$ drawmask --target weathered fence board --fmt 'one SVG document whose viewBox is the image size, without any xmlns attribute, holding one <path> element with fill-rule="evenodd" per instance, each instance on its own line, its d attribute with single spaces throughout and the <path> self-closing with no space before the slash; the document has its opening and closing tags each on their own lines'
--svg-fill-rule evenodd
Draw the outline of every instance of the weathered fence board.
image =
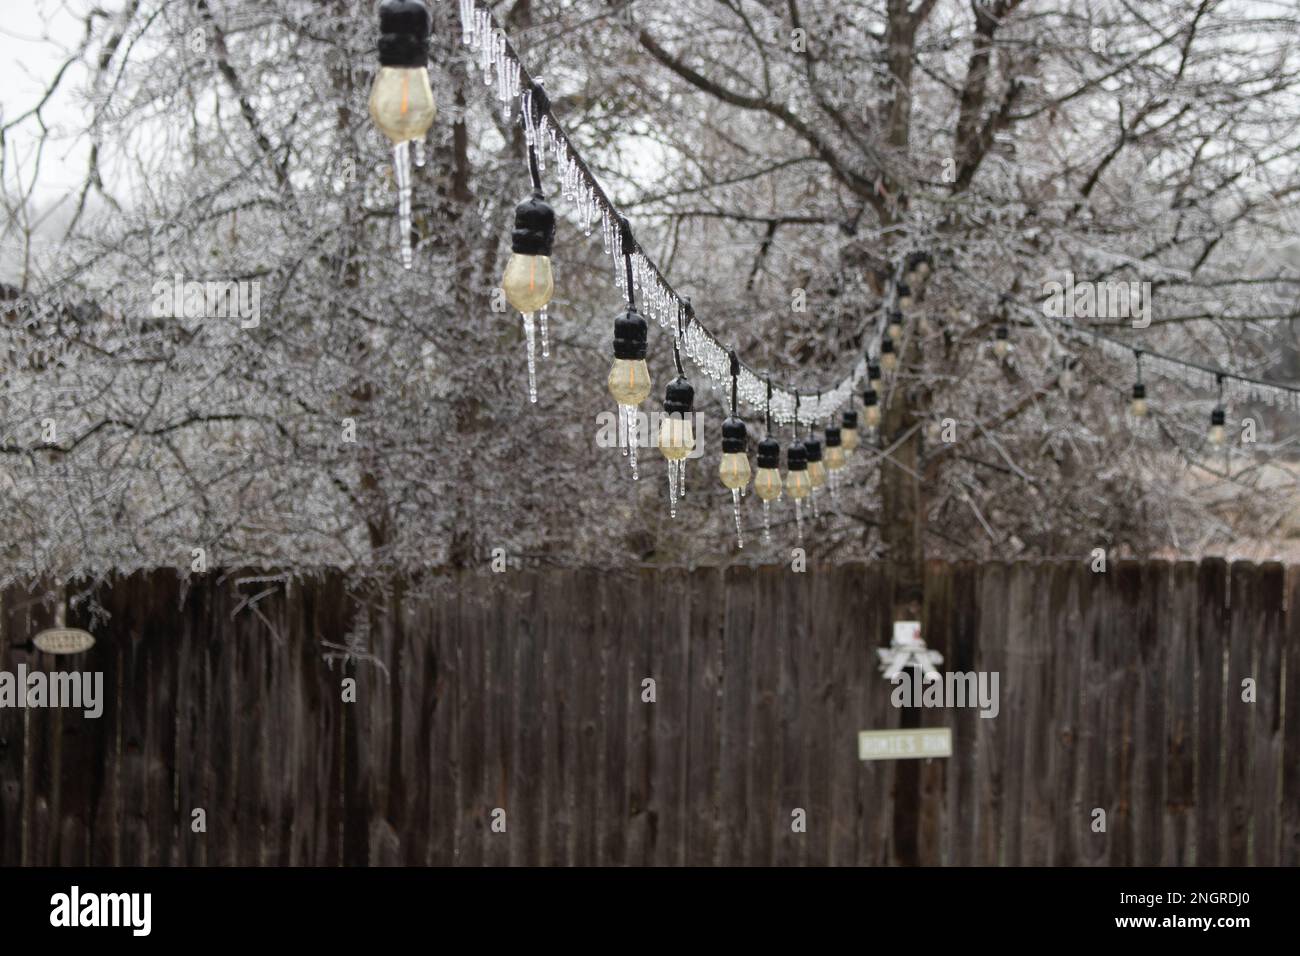
<svg viewBox="0 0 1300 956">
<path fill-rule="evenodd" d="M 90 653 L 57 660 L 17 646 L 54 620 L 54 591 L 42 585 L 0 592 L 0 670 L 102 671 L 104 715 L 90 720 L 75 710 L 0 707 L 0 864 L 401 865 L 1252 864 L 1300 864 L 1300 568 L 1209 562 L 1122 563 L 1096 574 L 1085 563 L 929 564 L 923 612 L 927 642 L 944 655 L 943 670 L 999 672 L 998 717 L 983 719 L 976 708 L 899 711 L 873 654 L 890 639 L 891 570 L 874 566 L 609 573 L 524 571 L 366 585 L 332 572 L 301 580 L 225 572 L 183 579 L 170 570 L 135 574 L 100 585 L 68 617 L 98 637 Z M 932 761 L 858 761 L 857 731 L 902 726 L 952 728 L 954 756 Z"/>
</svg>

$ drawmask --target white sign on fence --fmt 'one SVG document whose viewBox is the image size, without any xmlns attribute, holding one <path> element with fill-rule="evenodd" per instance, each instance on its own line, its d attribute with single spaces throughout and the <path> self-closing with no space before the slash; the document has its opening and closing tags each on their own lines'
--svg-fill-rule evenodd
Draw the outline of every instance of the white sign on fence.
<svg viewBox="0 0 1300 956">
<path fill-rule="evenodd" d="M 868 760 L 951 757 L 952 753 L 951 728 L 922 728 L 905 730 L 860 731 L 858 739 L 859 760 Z"/>
</svg>

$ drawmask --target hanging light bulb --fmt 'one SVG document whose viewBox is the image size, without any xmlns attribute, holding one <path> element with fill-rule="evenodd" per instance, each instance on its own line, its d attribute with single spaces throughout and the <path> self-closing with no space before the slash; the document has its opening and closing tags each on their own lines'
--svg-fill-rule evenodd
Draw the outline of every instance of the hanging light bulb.
<svg viewBox="0 0 1300 956">
<path fill-rule="evenodd" d="M 930 254 L 922 249 L 908 255 L 906 262 L 906 277 L 909 285 L 919 286 L 923 285 L 930 275 L 932 270 L 932 262 Z"/>
<path fill-rule="evenodd" d="M 1224 408 L 1220 405 L 1213 409 L 1211 417 L 1211 425 L 1209 433 L 1209 439 L 1210 443 L 1216 446 L 1221 446 L 1225 443 L 1226 433 L 1225 427 L 1226 423 L 1226 413 Z"/>
<path fill-rule="evenodd" d="M 782 492 L 782 480 L 779 469 L 780 459 L 780 444 L 770 436 L 759 442 L 756 459 L 757 469 L 754 480 L 754 491 L 763 502 L 779 500 Z"/>
<path fill-rule="evenodd" d="M 845 456 L 851 455 L 858 446 L 860 439 L 858 428 L 858 414 L 855 409 L 843 412 L 841 432 L 843 452 Z M 827 466 L 831 468 L 829 451 L 830 445 L 829 435 L 830 429 L 828 429 L 827 440 Z"/>
<path fill-rule="evenodd" d="M 369 111 L 377 127 L 394 144 L 394 171 L 399 197 L 399 228 L 403 266 L 409 269 L 413 265 L 410 242 L 411 224 L 411 180 L 409 145 L 412 140 L 422 143 L 436 115 L 436 106 L 429 80 L 427 65 L 427 51 L 431 25 L 430 14 L 423 0 L 383 0 L 379 7 L 379 69 L 374 80 L 369 100 Z"/>
<path fill-rule="evenodd" d="M 878 392 L 874 387 L 866 389 L 863 395 L 865 424 L 870 428 L 875 428 L 879 426 L 881 417 Z"/>
<path fill-rule="evenodd" d="M 856 428 L 850 428 L 846 425 L 843 429 L 835 426 L 828 426 L 825 431 L 825 446 L 824 461 L 826 469 L 831 473 L 832 483 L 834 479 L 834 473 L 844 468 L 847 462 L 846 453 L 852 450 L 848 446 L 848 435 L 851 431 L 854 436 L 853 441 L 856 447 Z M 854 421 L 856 421 L 856 413 L 845 412 L 846 419 L 850 414 L 854 415 Z"/>
<path fill-rule="evenodd" d="M 995 329 L 995 334 L 993 346 L 993 351 L 998 359 L 1004 359 L 1008 354 L 1010 349 L 1009 336 L 1009 327 L 1004 323 L 1000 323 Z"/>
<path fill-rule="evenodd" d="M 754 491 L 762 503 L 764 527 L 764 541 L 770 541 L 770 503 L 780 499 L 782 492 L 782 478 L 779 470 L 781 450 L 778 441 L 769 435 L 758 443 L 756 457 L 756 470 L 754 480 Z"/>
<path fill-rule="evenodd" d="M 719 476 L 722 484 L 732 492 L 734 516 L 738 548 L 744 547 L 741 529 L 740 502 L 751 475 L 750 464 L 746 453 L 747 441 L 747 430 L 745 424 L 736 414 L 735 384 L 739 366 L 733 351 L 732 358 L 734 371 L 733 376 L 732 413 L 722 424 L 722 455 L 719 467 Z"/>
<path fill-rule="evenodd" d="M 910 310 L 914 304 L 914 299 L 909 284 L 903 283 L 898 286 L 897 294 L 898 293 L 897 301 L 898 309 L 905 311 Z"/>
<path fill-rule="evenodd" d="M 719 478 L 724 487 L 732 490 L 737 519 L 737 530 L 739 538 L 739 497 L 743 495 L 751 476 L 751 470 L 747 454 L 747 430 L 745 424 L 737 415 L 737 385 L 740 368 L 738 359 L 733 350 L 730 354 L 732 385 L 730 416 L 722 423 L 722 455 L 719 467 Z"/>
<path fill-rule="evenodd" d="M 536 158 L 532 155 L 531 160 L 534 171 L 534 191 L 531 198 L 518 205 L 515 212 L 515 225 L 512 234 L 512 251 L 502 281 L 502 289 L 507 299 L 521 314 L 524 325 L 528 362 L 530 402 L 537 403 L 536 371 L 535 314 L 540 314 L 545 324 L 545 310 L 553 294 L 554 286 L 550 262 L 555 229 L 554 210 L 545 202 L 536 171 Z"/>
<path fill-rule="evenodd" d="M 625 260 L 628 304 L 627 309 L 616 318 L 614 329 L 614 360 L 607 379 L 608 389 L 619 406 L 621 431 L 625 428 L 627 437 L 627 453 L 630 457 L 633 479 L 638 479 L 637 465 L 638 421 L 637 406 L 650 394 L 652 383 L 646 362 L 648 329 L 646 322 L 635 308 L 632 261 L 633 242 L 629 225 L 626 219 L 621 219 L 622 245 Z"/>
<path fill-rule="evenodd" d="M 1061 362 L 1061 371 L 1058 379 L 1058 383 L 1063 393 L 1068 396 L 1073 389 L 1075 382 L 1075 377 L 1073 369 L 1074 361 L 1070 356 L 1064 356 Z"/>
<path fill-rule="evenodd" d="M 1146 395 L 1146 388 L 1143 383 L 1139 382 L 1133 385 L 1132 390 L 1132 397 L 1130 407 L 1131 414 L 1138 418 L 1145 418 L 1148 414 L 1148 405 Z"/>
<path fill-rule="evenodd" d="M 686 378 L 680 374 L 666 388 L 658 439 L 658 445 L 668 464 L 670 499 L 670 513 L 675 516 L 676 502 L 684 487 L 685 461 L 695 446 L 692 421 L 693 411 L 694 388 Z"/>
<path fill-rule="evenodd" d="M 821 442 L 812 431 L 810 425 L 810 432 L 804 443 L 807 465 L 806 471 L 809 482 L 811 499 L 814 517 L 818 517 L 818 510 L 817 491 L 827 485 L 827 472 L 823 459 L 823 450 Z"/>
<path fill-rule="evenodd" d="M 608 376 L 607 383 L 610 393 L 620 405 L 636 406 L 648 396 L 653 386 L 646 361 L 648 333 L 648 326 L 632 304 L 616 318 L 614 334 L 614 360 Z"/>
<path fill-rule="evenodd" d="M 869 387 L 878 391 L 882 381 L 882 372 L 880 364 L 869 360 L 867 368 L 867 375 Z"/>
<path fill-rule="evenodd" d="M 896 342 L 901 338 L 903 330 L 903 312 L 897 309 L 893 309 L 889 314 L 887 328 L 887 333 L 891 343 Z"/>
<path fill-rule="evenodd" d="M 880 360 L 883 370 L 887 372 L 893 372 L 897 367 L 897 355 L 894 342 L 891 338 L 887 337 L 881 341 L 881 350 Z"/>
<path fill-rule="evenodd" d="M 512 252 L 502 280 L 502 289 L 511 305 L 524 314 L 532 313 L 544 308 L 553 297 L 554 285 L 550 261 L 555 229 L 555 215 L 540 189 L 535 189 L 531 197 L 518 205 L 515 212 L 515 225 L 512 234 Z"/>
<path fill-rule="evenodd" d="M 743 421 L 734 417 L 728 417 L 722 424 L 722 456 L 719 468 L 719 476 L 724 487 L 743 493 L 751 477 L 752 472 L 746 452 L 747 432 Z"/>
<path fill-rule="evenodd" d="M 785 485 L 785 490 L 794 502 L 798 540 L 803 541 L 802 525 L 802 501 L 812 493 L 811 481 L 808 472 L 807 453 L 804 444 L 796 438 L 788 447 L 786 453 L 787 471 Z"/>
<path fill-rule="evenodd" d="M 614 333 L 614 360 L 607 379 L 609 391 L 619 406 L 622 429 L 627 436 L 627 451 L 630 455 L 634 481 L 638 477 L 636 460 L 637 452 L 637 406 L 650 394 L 652 383 L 645 358 L 647 353 L 647 323 L 630 303 L 628 308 L 616 318 Z"/>
</svg>

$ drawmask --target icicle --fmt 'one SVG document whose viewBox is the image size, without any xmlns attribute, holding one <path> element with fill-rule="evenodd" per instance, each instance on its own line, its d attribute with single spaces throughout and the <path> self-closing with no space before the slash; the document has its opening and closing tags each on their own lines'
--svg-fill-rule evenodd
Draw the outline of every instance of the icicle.
<svg viewBox="0 0 1300 956">
<path fill-rule="evenodd" d="M 425 148 L 425 143 L 422 139 L 413 141 L 414 147 L 413 156 L 414 154 L 414 163 L 416 167 L 423 167 L 426 161 Z"/>
<path fill-rule="evenodd" d="M 532 109 L 532 90 L 523 90 L 520 106 L 524 129 L 526 145 L 536 147 L 536 132 L 533 120 Z"/>
<path fill-rule="evenodd" d="M 763 519 L 763 539 L 764 543 L 770 544 L 771 539 L 770 502 L 766 500 L 762 501 Z"/>
<path fill-rule="evenodd" d="M 635 406 L 628 406 L 628 451 L 632 473 L 633 481 L 639 480 L 637 461 L 638 457 L 638 416 Z"/>
<path fill-rule="evenodd" d="M 398 191 L 399 209 L 399 234 L 402 264 L 407 269 L 411 269 L 413 264 L 411 244 L 411 178 L 409 148 L 409 140 L 394 145 L 394 173 Z"/>
<path fill-rule="evenodd" d="M 686 495 L 685 479 L 686 477 L 686 458 L 679 461 L 679 496 L 684 499 Z"/>
<path fill-rule="evenodd" d="M 619 442 L 622 446 L 622 454 L 626 457 L 629 453 L 625 439 L 629 432 L 627 420 L 632 407 L 620 404 L 618 407 L 619 411 Z"/>
<path fill-rule="evenodd" d="M 678 494 L 677 485 L 677 462 L 669 460 L 667 469 L 670 505 L 670 517 L 675 518 L 677 512 L 676 507 Z"/>
<path fill-rule="evenodd" d="M 838 503 L 838 472 L 833 470 L 829 475 L 829 483 L 833 502 Z"/>
<path fill-rule="evenodd" d="M 819 512 L 817 498 L 817 493 L 816 489 L 810 489 L 810 497 L 812 505 L 813 517 L 815 519 L 819 518 Z"/>
<path fill-rule="evenodd" d="M 533 313 L 522 313 L 527 347 L 528 380 L 529 384 L 529 398 L 531 403 L 537 403 L 538 399 L 536 381 L 535 340 L 535 326 Z"/>
<path fill-rule="evenodd" d="M 549 358 L 548 311 L 548 306 L 544 305 L 540 308 L 539 316 L 542 357 Z"/>
<path fill-rule="evenodd" d="M 742 550 L 744 546 L 741 523 L 740 504 L 740 490 L 732 488 L 733 500 L 733 508 L 737 537 L 737 547 Z"/>
<path fill-rule="evenodd" d="M 795 499 L 794 502 L 796 516 L 797 534 L 797 540 L 801 545 L 803 541 L 803 526 L 802 503 L 801 499 Z"/>
<path fill-rule="evenodd" d="M 473 40 L 474 5 L 472 0 L 460 0 L 460 15 L 462 30 L 462 40 L 463 44 L 468 45 L 472 44 Z"/>
</svg>

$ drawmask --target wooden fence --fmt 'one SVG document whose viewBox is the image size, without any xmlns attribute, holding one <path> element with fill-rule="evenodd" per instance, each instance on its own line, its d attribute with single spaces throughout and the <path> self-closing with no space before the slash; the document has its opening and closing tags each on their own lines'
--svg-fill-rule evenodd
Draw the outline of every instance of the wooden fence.
<svg viewBox="0 0 1300 956">
<path fill-rule="evenodd" d="M 388 599 L 401 613 L 372 615 L 367 642 L 375 660 L 343 661 L 336 646 L 366 632 L 367 612 L 337 574 L 285 585 L 211 574 L 184 581 L 171 570 L 134 575 L 99 587 L 95 649 L 58 660 L 13 647 L 50 620 L 51 608 L 18 588 L 0 594 L 0 669 L 102 670 L 107 701 L 99 720 L 69 710 L 0 708 L 0 863 L 7 864 L 1076 864 L 1300 864 L 1300 568 L 1209 562 L 1121 564 L 1096 575 L 1083 564 L 930 565 L 926 583 L 925 636 L 952 670 L 1000 673 L 1000 715 L 986 720 L 974 709 L 896 710 L 873 656 L 889 637 L 887 567 L 708 569 L 690 573 L 512 572 L 443 581 L 437 594 Z M 903 724 L 952 727 L 951 759 L 859 762 L 856 733 Z M 1106 810 L 1106 831 L 1093 832 L 1094 807 Z M 344 702 L 344 678 L 355 678 L 356 703 Z M 643 702 L 643 679 L 654 678 L 655 702 Z M 1255 702 L 1243 702 L 1243 679 L 1255 680 Z M 806 812 L 806 832 L 794 832 L 795 809 Z"/>
</svg>

